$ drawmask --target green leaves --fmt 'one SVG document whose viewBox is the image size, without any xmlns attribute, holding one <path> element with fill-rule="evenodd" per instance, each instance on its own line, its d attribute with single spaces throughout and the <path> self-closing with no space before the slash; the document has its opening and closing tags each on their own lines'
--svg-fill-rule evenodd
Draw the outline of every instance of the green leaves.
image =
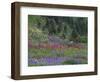
<svg viewBox="0 0 100 82">
<path fill-rule="evenodd" d="M 39 34 L 40 39 L 42 35 L 45 36 L 50 34 L 51 35 L 55 35 L 60 37 L 64 39 L 67 39 L 71 41 L 71 40 L 77 42 L 85 42 L 85 43 L 87 42 L 87 38 L 84 38 L 80 36 L 85 36 L 85 37 L 87 36 L 87 32 L 88 20 L 86 17 L 68 17 L 52 16 L 40 16 L 32 15 L 28 15 L 28 19 L 29 33 L 29 38 L 30 36 L 33 37 L 32 33 L 34 32 L 38 32 L 36 33 L 38 37 Z"/>
</svg>

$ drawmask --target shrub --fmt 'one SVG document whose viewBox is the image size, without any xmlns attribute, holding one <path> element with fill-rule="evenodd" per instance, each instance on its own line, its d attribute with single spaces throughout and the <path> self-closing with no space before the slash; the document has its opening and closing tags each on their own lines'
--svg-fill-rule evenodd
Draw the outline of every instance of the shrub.
<svg viewBox="0 0 100 82">
<path fill-rule="evenodd" d="M 83 43 L 87 43 L 87 37 L 85 36 L 81 36 L 80 38 L 80 42 Z"/>
</svg>

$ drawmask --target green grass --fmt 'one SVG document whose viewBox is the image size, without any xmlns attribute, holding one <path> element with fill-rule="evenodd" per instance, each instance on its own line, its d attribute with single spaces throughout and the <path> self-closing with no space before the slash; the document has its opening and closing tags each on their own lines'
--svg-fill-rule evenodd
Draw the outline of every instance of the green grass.
<svg viewBox="0 0 100 82">
<path fill-rule="evenodd" d="M 83 56 L 87 56 L 87 49 L 81 49 L 73 48 L 69 48 L 64 50 L 60 50 L 48 49 L 49 48 L 45 49 L 44 48 L 42 49 L 31 48 L 30 50 L 29 48 L 29 53 L 31 54 L 28 54 L 32 57 L 40 57 L 38 58 L 43 57 L 53 57 L 66 56 L 73 56 L 78 55 Z"/>
<path fill-rule="evenodd" d="M 76 64 L 76 62 L 72 60 L 68 60 L 70 61 L 66 61 L 61 64 Z"/>
</svg>

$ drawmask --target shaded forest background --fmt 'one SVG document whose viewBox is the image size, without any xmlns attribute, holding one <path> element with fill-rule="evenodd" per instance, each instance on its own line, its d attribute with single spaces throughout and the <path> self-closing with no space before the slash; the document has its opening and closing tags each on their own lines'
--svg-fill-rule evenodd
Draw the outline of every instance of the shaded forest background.
<svg viewBox="0 0 100 82">
<path fill-rule="evenodd" d="M 40 33 L 39 37 L 40 41 L 41 39 L 40 37 L 44 34 L 45 34 L 44 37 L 45 40 L 47 36 L 45 35 L 55 35 L 60 37 L 65 40 L 66 39 L 68 41 L 72 41 L 76 43 L 78 42 L 87 43 L 87 28 L 88 24 L 87 19 L 86 17 L 68 17 L 52 16 L 38 16 L 28 15 L 28 19 L 29 35 L 30 40 L 32 37 L 32 33 L 38 31 L 43 31 L 41 32 L 37 32 Z"/>
</svg>

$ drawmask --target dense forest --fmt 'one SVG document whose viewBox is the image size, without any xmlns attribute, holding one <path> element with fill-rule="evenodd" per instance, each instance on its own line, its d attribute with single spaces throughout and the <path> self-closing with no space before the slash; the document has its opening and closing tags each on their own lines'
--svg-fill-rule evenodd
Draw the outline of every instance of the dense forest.
<svg viewBox="0 0 100 82">
<path fill-rule="evenodd" d="M 87 62 L 87 36 L 88 28 L 87 30 L 88 23 L 88 19 L 85 17 L 70 17 L 52 16 L 44 16 L 28 15 L 28 65 L 31 66 L 38 66 L 51 65 L 55 65 L 72 64 L 86 64 Z"/>
<path fill-rule="evenodd" d="M 29 26 L 30 30 L 32 27 L 32 29 L 37 28 L 41 30 L 45 33 L 49 35 L 56 35 L 68 40 L 76 42 L 87 42 L 87 27 L 88 23 L 87 22 L 87 18 L 83 17 L 68 17 L 52 16 L 34 16 L 30 15 L 28 16 L 29 18 L 28 23 L 29 21 Z M 31 30 L 30 34 L 32 32 Z"/>
</svg>

